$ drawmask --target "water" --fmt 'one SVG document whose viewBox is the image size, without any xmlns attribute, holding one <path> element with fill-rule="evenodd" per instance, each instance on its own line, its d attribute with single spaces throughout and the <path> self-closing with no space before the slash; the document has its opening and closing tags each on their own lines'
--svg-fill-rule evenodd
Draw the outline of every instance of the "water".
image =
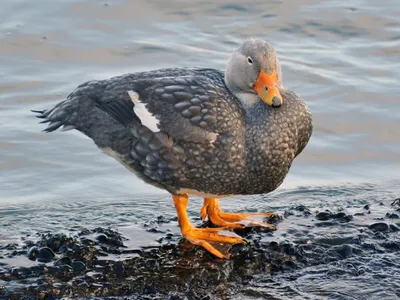
<svg viewBox="0 0 400 300">
<path fill-rule="evenodd" d="M 400 104 L 398 100 L 400 76 L 400 8 L 396 0 L 379 2 L 371 0 L 345 1 L 196 1 L 95 1 L 5 0 L 0 11 L 0 238 L 1 244 L 17 241 L 22 234 L 110 225 L 134 236 L 138 246 L 149 244 L 157 238 L 142 229 L 142 224 L 158 215 L 175 215 L 168 193 L 144 184 L 112 159 L 102 154 L 89 139 L 77 132 L 44 134 L 29 110 L 50 108 L 65 97 L 79 84 L 88 80 L 106 78 L 124 73 L 179 66 L 202 66 L 223 69 L 231 51 L 247 37 L 256 36 L 266 39 L 276 48 L 283 68 L 284 85 L 305 99 L 313 114 L 314 132 L 307 149 L 296 160 L 286 180 L 279 190 L 267 196 L 239 197 L 223 200 L 223 206 L 235 210 L 283 210 L 297 202 L 305 203 L 312 208 L 332 208 L 351 203 L 355 196 L 369 191 L 369 203 L 387 202 L 400 195 Z M 193 199 L 188 212 L 197 221 L 201 199 Z M 340 192 L 344 186 L 349 195 L 345 198 Z"/>
</svg>

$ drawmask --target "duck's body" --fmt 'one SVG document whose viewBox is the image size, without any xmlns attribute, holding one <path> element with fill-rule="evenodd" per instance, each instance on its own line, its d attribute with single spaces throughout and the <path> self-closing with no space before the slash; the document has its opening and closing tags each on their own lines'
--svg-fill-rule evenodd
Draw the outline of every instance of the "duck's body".
<svg viewBox="0 0 400 300">
<path fill-rule="evenodd" d="M 235 92 L 235 88 L 228 88 L 227 81 L 232 86 L 231 81 L 223 71 L 200 68 L 184 68 L 182 69 L 168 69 L 123 75 L 106 80 L 88 82 L 81 85 L 64 100 L 48 111 L 41 111 L 39 117 L 50 123 L 46 131 L 53 131 L 61 126 L 65 129 L 77 129 L 89 137 L 106 153 L 116 159 L 146 182 L 158 187 L 165 189 L 175 196 L 175 205 L 186 193 L 200 195 L 207 198 L 234 195 L 267 193 L 275 189 L 282 183 L 295 157 L 304 149 L 312 133 L 311 115 L 304 102 L 292 92 L 284 89 L 280 84 L 276 89 L 282 105 L 277 109 L 260 100 L 257 94 L 241 94 L 241 89 Z"/>
</svg>

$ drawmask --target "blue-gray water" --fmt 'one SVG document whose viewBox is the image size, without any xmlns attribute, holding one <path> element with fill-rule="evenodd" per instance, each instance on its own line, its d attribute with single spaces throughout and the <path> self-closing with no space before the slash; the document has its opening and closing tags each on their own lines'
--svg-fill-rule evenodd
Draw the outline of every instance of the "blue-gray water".
<svg viewBox="0 0 400 300">
<path fill-rule="evenodd" d="M 284 184 L 272 195 L 224 199 L 222 205 L 233 210 L 282 210 L 295 204 L 305 204 L 312 209 L 331 208 L 355 204 L 389 202 L 400 195 L 400 18 L 400 7 L 397 0 L 377 1 L 373 0 L 331 1 L 304 0 L 298 1 L 141 1 L 92 1 L 86 0 L 52 1 L 4 0 L 0 12 L 0 243 L 17 242 L 22 234 L 48 231 L 57 232 L 73 228 L 104 226 L 110 225 L 121 230 L 131 241 L 131 247 L 153 244 L 157 236 L 144 230 L 142 224 L 157 215 L 174 215 L 170 197 L 166 192 L 147 186 L 112 159 L 102 154 L 89 139 L 77 132 L 41 133 L 43 128 L 31 114 L 29 109 L 46 109 L 63 99 L 79 84 L 88 80 L 106 78 L 123 73 L 178 66 L 203 66 L 223 69 L 231 50 L 249 36 L 263 37 L 276 48 L 283 68 L 284 85 L 306 100 L 313 114 L 314 132 L 309 145 L 295 162 Z M 192 199 L 189 210 L 191 217 L 197 217 L 202 200 Z M 304 289 L 309 295 L 318 292 Z M 278 289 L 275 296 L 281 300 Z M 177 232 L 176 224 L 170 228 Z"/>
</svg>

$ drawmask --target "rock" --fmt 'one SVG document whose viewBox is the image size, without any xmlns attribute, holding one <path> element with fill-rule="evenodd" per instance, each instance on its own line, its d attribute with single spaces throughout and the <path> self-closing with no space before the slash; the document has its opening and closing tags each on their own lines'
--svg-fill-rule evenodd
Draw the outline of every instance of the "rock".
<svg viewBox="0 0 400 300">
<path fill-rule="evenodd" d="M 400 218 L 398 214 L 394 213 L 386 213 L 386 218 L 394 219 L 398 219 Z"/>
<path fill-rule="evenodd" d="M 81 261 L 76 261 L 78 260 L 74 261 L 73 261 L 71 265 L 74 271 L 74 272 L 78 273 L 83 271 L 86 270 L 86 265 Z"/>
<path fill-rule="evenodd" d="M 351 222 L 349 221 L 353 220 L 353 216 L 351 215 L 347 215 L 347 214 L 343 212 L 338 212 L 340 213 L 336 213 L 333 217 L 336 219 L 337 219 L 341 222 Z"/>
<path fill-rule="evenodd" d="M 337 246 L 336 249 L 337 253 L 343 257 L 343 258 L 347 258 L 351 256 L 353 253 L 353 247 L 347 244 L 345 244 L 343 245 Z"/>
<path fill-rule="evenodd" d="M 394 224 L 390 224 L 390 227 L 391 231 L 396 232 L 400 231 L 400 227 Z"/>
<path fill-rule="evenodd" d="M 39 249 L 38 254 L 37 260 L 41 262 L 48 262 L 52 260 L 55 256 L 55 253 L 50 248 L 46 247 L 43 247 Z"/>
<path fill-rule="evenodd" d="M 27 253 L 27 256 L 30 260 L 35 261 L 37 259 L 39 252 L 39 248 L 36 246 L 34 246 L 30 248 Z"/>
<path fill-rule="evenodd" d="M 394 206 L 399 208 L 398 210 L 400 210 L 400 203 L 400 198 L 398 198 L 394 200 L 391 204 L 391 206 Z"/>
<path fill-rule="evenodd" d="M 95 238 L 98 242 L 103 243 L 107 243 L 108 239 L 107 235 L 103 233 L 99 233 L 95 235 Z"/>
<path fill-rule="evenodd" d="M 377 222 L 379 223 L 374 223 L 370 225 L 369 224 L 369 229 L 370 229 L 375 232 L 388 232 L 390 227 L 389 226 L 387 223 L 381 222 Z"/>
<path fill-rule="evenodd" d="M 328 212 L 324 211 L 326 212 L 321 212 L 317 213 L 316 218 L 318 220 L 322 221 L 326 221 L 330 219 L 331 219 L 332 215 L 330 212 Z"/>
<path fill-rule="evenodd" d="M 71 280 L 73 277 L 73 270 L 71 266 L 67 265 L 59 265 L 61 266 L 56 266 L 48 269 L 49 274 L 61 280 L 66 281 Z"/>
<path fill-rule="evenodd" d="M 61 258 L 54 262 L 54 266 L 65 265 L 71 265 L 72 263 L 72 261 L 70 257 L 65 256 Z"/>
</svg>

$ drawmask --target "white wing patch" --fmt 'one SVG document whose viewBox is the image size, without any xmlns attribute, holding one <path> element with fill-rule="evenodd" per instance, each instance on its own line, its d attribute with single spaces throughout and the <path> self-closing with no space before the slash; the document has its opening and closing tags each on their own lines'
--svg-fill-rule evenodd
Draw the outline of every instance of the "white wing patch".
<svg viewBox="0 0 400 300">
<path fill-rule="evenodd" d="M 158 132 L 160 131 L 158 127 L 159 123 L 160 123 L 158 119 L 148 111 L 145 105 L 139 99 L 139 94 L 131 90 L 127 92 L 131 99 L 134 104 L 134 112 L 136 115 L 140 120 L 143 126 L 147 127 L 149 129 L 153 132 Z"/>
</svg>

